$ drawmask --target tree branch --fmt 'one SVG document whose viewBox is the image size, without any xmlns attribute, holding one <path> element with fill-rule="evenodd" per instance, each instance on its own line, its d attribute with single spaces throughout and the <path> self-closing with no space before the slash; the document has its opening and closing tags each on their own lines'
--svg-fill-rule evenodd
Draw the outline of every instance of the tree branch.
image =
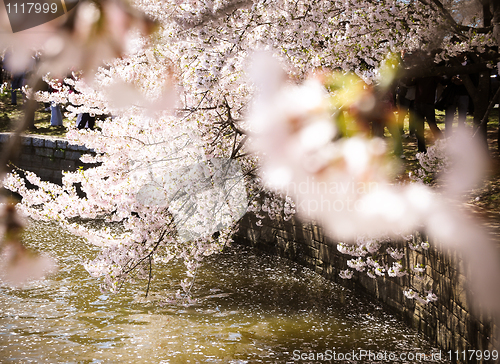
<svg viewBox="0 0 500 364">
<path fill-rule="evenodd" d="M 145 296 L 147 298 L 149 292 L 151 280 L 152 280 L 152 256 L 150 256 L 149 259 L 149 269 L 148 282 L 146 291 Z"/>
<path fill-rule="evenodd" d="M 433 4 L 437 7 L 445 19 L 449 24 L 453 28 L 457 35 L 462 35 L 461 32 L 467 32 L 473 30 L 478 33 L 487 33 L 493 30 L 493 26 L 477 27 L 473 27 L 462 25 L 457 23 L 447 9 L 443 5 L 440 0 L 431 0 Z M 420 0 L 422 3 L 426 4 L 424 1 Z"/>
</svg>

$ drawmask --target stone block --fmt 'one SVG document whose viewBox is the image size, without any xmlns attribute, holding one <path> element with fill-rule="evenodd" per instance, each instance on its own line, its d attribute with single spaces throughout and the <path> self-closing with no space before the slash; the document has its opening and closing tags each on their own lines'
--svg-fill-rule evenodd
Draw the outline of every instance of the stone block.
<svg viewBox="0 0 500 364">
<path fill-rule="evenodd" d="M 74 160 L 79 160 L 81 155 L 79 152 L 72 151 L 68 151 L 65 153 L 66 159 L 76 161 Z"/>
<path fill-rule="evenodd" d="M 61 149 L 56 149 L 54 152 L 54 157 L 57 158 L 64 159 L 65 155 L 65 150 Z"/>
<path fill-rule="evenodd" d="M 69 150 L 74 151 L 78 151 L 78 147 L 80 146 L 73 144 L 69 144 L 69 142 L 66 149 Z"/>
<path fill-rule="evenodd" d="M 466 277 L 462 274 L 458 274 L 458 275 L 455 282 L 455 288 L 454 286 L 455 291 L 456 301 L 464 310 L 468 311 L 469 309 L 468 290 L 467 281 Z"/>
<path fill-rule="evenodd" d="M 21 151 L 22 155 L 35 155 L 35 148 L 31 146 L 24 146 Z"/>
<path fill-rule="evenodd" d="M 249 242 L 253 244 L 257 239 L 255 231 L 251 228 L 247 228 L 249 229 L 246 229 L 247 234 L 247 238 L 249 241 Z"/>
<path fill-rule="evenodd" d="M 444 264 L 442 260 L 436 257 L 436 258 L 433 263 L 432 268 L 439 274 L 443 274 L 444 272 Z"/>
<path fill-rule="evenodd" d="M 284 224 L 284 230 L 291 234 L 294 239 L 295 235 L 295 226 L 292 221 L 294 219 L 287 221 Z"/>
<path fill-rule="evenodd" d="M 416 314 L 415 313 L 412 317 L 412 319 L 411 323 L 412 327 L 418 329 L 420 326 L 420 322 L 421 318 Z"/>
<path fill-rule="evenodd" d="M 461 320 L 458 318 L 459 322 L 458 320 L 457 330 L 460 336 L 464 338 L 465 338 L 469 337 L 469 333 L 468 326 L 466 322 L 466 321 Z"/>
<path fill-rule="evenodd" d="M 460 322 L 458 318 L 454 315 L 449 315 L 449 321 L 448 319 L 449 325 L 448 327 L 452 332 L 457 333 L 459 332 L 459 328 Z"/>
<path fill-rule="evenodd" d="M 436 319 L 436 314 L 434 309 L 430 304 L 426 304 L 428 305 L 423 306 L 421 311 L 420 314 L 421 318 L 426 321 L 429 322 L 434 322 Z"/>
<path fill-rule="evenodd" d="M 411 268 L 415 266 L 415 265 L 419 263 L 418 258 L 418 253 L 412 250 L 409 250 L 407 253 L 407 260 L 410 267 L 408 268 Z"/>
<path fill-rule="evenodd" d="M 23 146 L 32 146 L 32 138 L 28 136 L 25 136 L 21 138 L 21 142 Z"/>
<path fill-rule="evenodd" d="M 322 230 L 318 225 L 314 224 L 312 227 L 313 239 L 319 242 L 323 240 L 323 235 Z"/>
<path fill-rule="evenodd" d="M 376 279 L 373 279 L 369 277 L 365 274 L 361 274 L 359 275 L 359 279 L 358 281 L 360 285 L 373 295 L 377 296 L 378 298 L 377 292 L 378 294 L 377 290 Z"/>
<path fill-rule="evenodd" d="M 62 185 L 62 173 L 60 172 L 56 172 L 58 173 L 54 173 L 54 175 L 52 179 L 51 178 L 51 182 L 56 184 L 58 185 Z"/>
<path fill-rule="evenodd" d="M 398 312 L 403 312 L 404 310 L 404 306 L 400 303 L 401 302 L 390 297 L 387 297 L 386 304 L 387 304 Z"/>
<path fill-rule="evenodd" d="M 312 258 L 304 254 L 300 254 L 299 249 L 299 244 L 293 241 L 291 242 L 282 242 L 279 245 L 286 257 L 293 260 L 294 259 L 304 259 L 309 263 Z"/>
<path fill-rule="evenodd" d="M 321 261 L 320 253 L 319 249 L 309 245 L 305 245 L 304 248 L 305 252 L 306 250 L 306 255 L 308 255 L 315 259 L 320 259 Z"/>
<path fill-rule="evenodd" d="M 291 240 L 289 234 L 289 233 L 284 230 L 278 229 L 280 230 L 276 230 L 276 234 L 277 238 L 278 236 L 284 239 L 285 240 Z"/>
<path fill-rule="evenodd" d="M 18 160 L 15 164 L 19 167 L 25 169 L 27 169 L 32 166 L 32 158 L 36 156 L 33 156 L 25 154 L 21 154 Z"/>
<path fill-rule="evenodd" d="M 437 344 L 441 346 L 446 350 L 450 350 L 453 349 L 452 340 L 453 342 L 453 333 L 443 325 L 439 325 L 438 327 L 437 325 Z"/>
<path fill-rule="evenodd" d="M 46 157 L 53 157 L 54 151 L 53 149 L 44 148 L 40 148 L 39 147 L 35 148 L 35 154 L 39 156 Z"/>
<path fill-rule="evenodd" d="M 309 229 L 304 229 L 303 232 L 303 238 L 305 243 L 309 245 L 311 245 L 313 240 L 313 234 L 311 230 Z"/>
<path fill-rule="evenodd" d="M 48 148 L 56 148 L 56 142 L 53 140 L 49 139 L 45 139 L 44 144 L 45 147 Z"/>
<path fill-rule="evenodd" d="M 439 288 L 438 291 L 439 289 L 440 302 L 441 302 L 447 306 L 450 310 L 452 309 L 451 304 L 453 296 L 453 291 L 451 282 L 449 278 L 445 277 L 441 277 L 441 278 L 438 284 Z"/>
<path fill-rule="evenodd" d="M 330 264 L 329 264 L 325 266 L 324 275 L 327 279 L 335 281 L 336 270 L 335 267 Z"/>
<path fill-rule="evenodd" d="M 281 248 L 285 248 L 287 244 L 288 241 L 281 236 L 277 235 L 276 237 L 276 241 L 275 242 L 276 246 L 280 247 Z"/>
<path fill-rule="evenodd" d="M 318 253 L 319 259 L 320 259 L 326 262 L 331 262 L 333 254 L 331 252 L 331 247 L 327 245 L 323 244 L 322 243 L 319 247 Z"/>
<path fill-rule="evenodd" d="M 440 272 L 434 269 L 432 268 L 434 267 L 430 267 L 429 276 L 433 281 L 438 282 L 442 275 Z"/>
<path fill-rule="evenodd" d="M 423 325 L 422 329 L 421 330 L 427 338 L 432 338 L 436 336 L 436 326 L 431 324 L 431 323 L 425 321 L 421 321 Z"/>
<path fill-rule="evenodd" d="M 1 133 L 0 136 L 0 143 L 6 143 L 10 138 L 10 134 L 5 133 Z"/>
<path fill-rule="evenodd" d="M 54 177 L 54 171 L 46 169 L 40 169 L 36 172 L 35 173 L 43 180 L 48 181 L 52 181 Z"/>
<path fill-rule="evenodd" d="M 35 155 L 30 155 L 31 161 L 31 165 L 37 168 L 41 166 L 43 162 L 44 158 L 44 157 L 39 156 Z"/>
<path fill-rule="evenodd" d="M 324 243 L 319 242 L 316 240 L 312 240 L 311 242 L 311 246 L 317 249 L 320 249 L 320 246 L 325 244 L 322 244 Z"/>
<path fill-rule="evenodd" d="M 68 141 L 64 140 L 56 140 L 56 148 L 61 149 L 67 149 L 68 145 Z"/>
<path fill-rule="evenodd" d="M 45 140 L 43 138 L 37 137 L 32 137 L 32 145 L 35 147 L 44 147 L 45 143 Z"/>
<path fill-rule="evenodd" d="M 49 169 L 56 170 L 60 170 L 61 166 L 61 162 L 59 159 L 51 158 L 43 158 L 42 165 L 42 167 Z"/>
</svg>

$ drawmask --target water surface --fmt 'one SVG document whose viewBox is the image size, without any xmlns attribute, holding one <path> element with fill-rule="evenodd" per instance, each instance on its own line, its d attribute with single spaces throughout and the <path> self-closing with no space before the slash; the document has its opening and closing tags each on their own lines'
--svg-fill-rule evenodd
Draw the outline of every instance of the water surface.
<svg viewBox="0 0 500 364">
<path fill-rule="evenodd" d="M 348 353 L 370 350 L 374 353 L 433 353 L 438 352 L 421 335 L 410 329 L 376 303 L 324 279 L 311 271 L 279 257 L 267 256 L 245 247 L 233 246 L 207 259 L 198 271 L 192 295 L 199 300 L 195 305 L 166 304 L 164 300 L 179 288 L 176 282 L 183 278 L 182 265 L 164 268 L 157 273 L 148 298 L 144 300 L 145 282 L 128 284 L 116 295 L 102 293 L 99 288 L 99 281 L 89 276 L 79 262 L 97 253 L 94 248 L 50 224 L 32 223 L 26 234 L 27 244 L 35 249 L 52 253 L 59 261 L 60 269 L 57 274 L 21 290 L 0 286 L 0 363 L 299 363 L 314 362 L 297 360 L 298 356 L 327 352 Z M 370 363 L 374 360 L 336 361 L 340 363 Z M 399 359 L 395 362 L 413 362 Z"/>
</svg>

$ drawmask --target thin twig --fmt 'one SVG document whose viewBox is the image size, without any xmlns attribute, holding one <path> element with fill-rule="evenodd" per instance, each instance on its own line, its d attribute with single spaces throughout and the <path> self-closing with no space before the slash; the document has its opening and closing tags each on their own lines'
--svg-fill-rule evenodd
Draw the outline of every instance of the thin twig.
<svg viewBox="0 0 500 364">
<path fill-rule="evenodd" d="M 149 259 L 149 274 L 147 287 L 145 295 L 146 299 L 147 297 L 149 292 L 151 280 L 152 278 L 152 256 L 150 256 Z"/>
<path fill-rule="evenodd" d="M 139 261 L 126 271 L 124 269 L 124 274 L 127 274 L 133 270 L 143 262 L 147 259 L 151 257 L 154 252 L 155 252 L 159 245 L 162 241 L 167 231 L 168 230 L 164 230 L 158 240 L 155 244 L 150 252 L 145 256 L 139 260 Z"/>
</svg>

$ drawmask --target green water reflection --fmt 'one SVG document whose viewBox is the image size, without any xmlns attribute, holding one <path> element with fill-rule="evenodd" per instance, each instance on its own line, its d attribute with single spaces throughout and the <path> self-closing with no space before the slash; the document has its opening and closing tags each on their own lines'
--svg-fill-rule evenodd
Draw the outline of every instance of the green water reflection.
<svg viewBox="0 0 500 364">
<path fill-rule="evenodd" d="M 363 350 L 401 352 L 436 352 L 430 344 L 376 304 L 345 289 L 329 282 L 308 270 L 278 257 L 263 256 L 247 248 L 235 246 L 218 255 L 208 258 L 199 273 L 193 292 L 198 301 L 196 305 L 186 306 L 163 303 L 165 298 L 179 287 L 174 286 L 183 270 L 178 267 L 165 268 L 156 274 L 150 297 L 144 300 L 145 283 L 141 282 L 127 285 L 116 295 L 103 294 L 99 289 L 99 282 L 89 276 L 79 263 L 97 252 L 82 241 L 48 224 L 32 223 L 25 238 L 33 248 L 50 252 L 59 258 L 60 270 L 57 275 L 22 290 L 0 287 L 0 358 L 2 363 L 262 363 L 310 362 L 293 360 L 293 353 L 324 352 L 329 349 L 344 352 Z M 370 360 L 356 360 L 349 363 L 368 363 Z"/>
</svg>

